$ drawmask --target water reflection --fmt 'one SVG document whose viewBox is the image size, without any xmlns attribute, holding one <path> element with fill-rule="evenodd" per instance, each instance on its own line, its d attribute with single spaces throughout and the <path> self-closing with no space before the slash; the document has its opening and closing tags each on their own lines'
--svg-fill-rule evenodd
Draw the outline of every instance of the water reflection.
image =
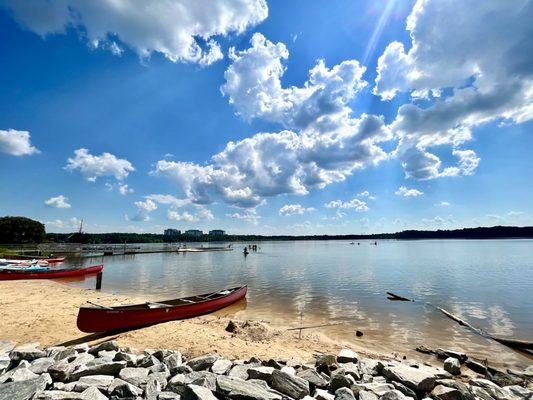
<svg viewBox="0 0 533 400">
<path fill-rule="evenodd" d="M 172 298 L 245 284 L 249 286 L 248 305 L 237 312 L 239 318 L 256 318 L 292 326 L 300 324 L 350 322 L 342 325 L 325 328 L 327 334 L 381 348 L 387 345 L 407 353 L 420 344 L 461 349 L 484 358 L 498 354 L 504 363 L 527 363 L 523 357 L 464 329 L 436 310 L 423 304 L 429 302 L 443 307 L 493 334 L 532 340 L 533 324 L 533 298 L 530 294 L 533 287 L 533 240 L 498 241 L 381 241 L 377 247 L 364 242 L 359 246 L 350 246 L 348 242 L 337 241 L 321 242 L 277 242 L 261 243 L 261 251 L 250 253 L 245 259 L 239 249 L 245 245 L 236 243 L 234 252 L 140 254 L 74 261 L 84 265 L 105 263 L 103 291 L 140 296 L 156 300 Z M 386 300 L 385 291 L 391 291 L 420 301 L 415 303 L 393 302 Z M 94 280 L 89 279 L 72 285 L 94 288 Z M 366 333 L 362 338 L 354 338 L 356 328 Z"/>
</svg>

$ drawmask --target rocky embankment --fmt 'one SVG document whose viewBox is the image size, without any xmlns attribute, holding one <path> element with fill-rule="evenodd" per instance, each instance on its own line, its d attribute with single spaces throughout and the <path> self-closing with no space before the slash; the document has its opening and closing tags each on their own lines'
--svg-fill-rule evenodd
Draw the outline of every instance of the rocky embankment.
<svg viewBox="0 0 533 400">
<path fill-rule="evenodd" d="M 302 364 L 283 360 L 228 360 L 216 355 L 207 355 L 187 360 L 177 350 L 146 350 L 140 353 L 132 349 L 122 349 L 114 342 L 105 342 L 94 346 L 54 347 L 42 350 L 36 344 L 0 350 L 0 400 L 73 400 L 138 399 L 161 400 L 179 399 L 186 400 L 280 400 L 284 399 L 327 400 L 416 400 L 430 398 L 437 400 L 529 400 L 533 398 L 533 365 L 523 371 L 498 371 L 467 359 L 465 355 L 453 351 L 439 350 L 435 354 L 444 359 L 443 368 L 407 362 L 362 358 L 352 351 L 344 348 L 338 355 L 321 355 L 311 362 Z"/>
</svg>

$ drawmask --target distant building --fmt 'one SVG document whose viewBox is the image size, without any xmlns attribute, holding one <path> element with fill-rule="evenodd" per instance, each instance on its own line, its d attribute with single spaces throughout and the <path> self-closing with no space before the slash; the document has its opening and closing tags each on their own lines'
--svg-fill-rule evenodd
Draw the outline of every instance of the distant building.
<svg viewBox="0 0 533 400">
<path fill-rule="evenodd" d="M 180 236 L 181 234 L 181 230 L 176 229 L 172 229 L 168 228 L 170 229 L 165 229 L 164 234 L 164 236 L 171 237 Z"/>
<path fill-rule="evenodd" d="M 225 231 L 223 230 L 218 230 L 217 229 L 209 231 L 209 235 L 216 236 L 223 236 L 225 235 Z"/>
<path fill-rule="evenodd" d="M 203 232 L 200 230 L 190 229 L 192 230 L 189 230 L 185 231 L 185 235 L 193 237 L 199 237 L 203 236 Z"/>
</svg>

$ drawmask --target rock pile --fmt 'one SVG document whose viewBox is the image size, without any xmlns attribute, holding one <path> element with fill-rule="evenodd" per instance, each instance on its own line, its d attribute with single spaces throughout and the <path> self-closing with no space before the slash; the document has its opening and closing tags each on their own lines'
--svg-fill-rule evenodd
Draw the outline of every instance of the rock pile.
<svg viewBox="0 0 533 400">
<path fill-rule="evenodd" d="M 284 399 L 325 400 L 418 400 L 429 398 L 441 400 L 531 400 L 533 396 L 533 366 L 523 371 L 498 371 L 469 379 L 461 373 L 461 365 L 467 359 L 448 354 L 443 369 L 425 365 L 361 358 L 353 351 L 344 348 L 337 356 L 323 354 L 307 365 L 281 360 L 229 360 L 211 354 L 187 360 L 177 351 L 161 349 L 138 352 L 132 349 L 122 349 L 114 342 L 106 342 L 95 346 L 53 347 L 41 351 L 37 343 L 14 348 L 3 348 L 0 354 L 0 400 L 87 400 L 124 399 L 169 400 L 173 399 L 192 400 L 280 400 Z"/>
</svg>

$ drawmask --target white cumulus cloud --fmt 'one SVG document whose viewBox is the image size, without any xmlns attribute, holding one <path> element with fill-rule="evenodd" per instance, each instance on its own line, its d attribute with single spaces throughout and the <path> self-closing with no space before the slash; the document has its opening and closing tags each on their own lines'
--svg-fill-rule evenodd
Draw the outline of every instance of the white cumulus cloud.
<svg viewBox="0 0 533 400">
<path fill-rule="evenodd" d="M 521 123 L 533 118 L 533 47 L 531 23 L 533 4 L 530 0 L 518 0 L 510 3 L 497 0 L 418 0 L 406 23 L 411 39 L 409 50 L 400 41 L 389 44 L 378 62 L 374 93 L 386 100 L 394 98 L 399 92 L 409 92 L 413 98 L 431 100 L 429 105 L 404 104 L 399 109 L 395 120 L 390 127 L 400 140 L 395 154 L 401 161 L 407 176 L 417 179 L 432 179 L 442 177 L 473 174 L 479 163 L 479 159 L 473 150 L 466 150 L 459 147 L 472 139 L 472 129 L 481 124 L 499 119 L 512 123 Z M 443 167 L 440 159 L 430 149 L 439 146 L 451 146 L 452 152 L 458 159 L 457 166 Z"/>
<path fill-rule="evenodd" d="M 139 221 L 143 221 L 145 222 L 150 220 L 150 216 L 149 214 L 158 209 L 157 205 L 152 199 L 147 199 L 143 201 L 137 201 L 133 203 L 137 208 L 137 212 L 134 216 L 130 218 L 126 215 L 126 220 Z"/>
<path fill-rule="evenodd" d="M 301 215 L 307 212 L 311 212 L 315 211 L 315 208 L 311 207 L 307 208 L 299 204 L 289 204 L 282 206 L 279 211 L 279 215 L 283 216 L 300 215 Z"/>
<path fill-rule="evenodd" d="M 160 53 L 173 62 L 182 61 L 193 62 L 208 65 L 224 57 L 216 38 L 233 33 L 242 33 L 249 27 L 258 24 L 268 16 L 268 8 L 265 0 L 234 0 L 224 1 L 198 0 L 193 1 L 181 0 L 99 0 L 95 1 L 75 0 L 51 0 L 45 1 L 33 0 L 20 2 L 16 0 L 0 0 L 0 3 L 11 9 L 14 17 L 22 26 L 44 37 L 55 34 L 64 34 L 68 29 L 73 28 L 94 47 L 102 47 L 118 55 L 122 54 L 123 50 L 117 41 L 133 49 L 142 57 L 148 57 L 153 52 Z"/>
<path fill-rule="evenodd" d="M 74 157 L 68 158 L 65 169 L 70 171 L 79 170 L 86 180 L 93 182 L 99 177 L 106 176 L 111 176 L 120 181 L 124 180 L 131 172 L 136 170 L 128 160 L 118 158 L 114 155 L 106 152 L 98 156 L 90 154 L 88 150 L 83 148 L 74 151 Z"/>
<path fill-rule="evenodd" d="M 211 163 L 203 165 L 186 162 L 176 162 L 163 159 L 158 162 L 153 173 L 171 178 L 182 188 L 188 198 L 196 204 L 209 204 L 220 198 L 227 203 L 243 208 L 252 208 L 262 204 L 270 197 L 288 194 L 306 195 L 312 188 L 323 188 L 329 184 L 345 180 L 355 170 L 378 164 L 389 156 L 378 144 L 390 139 L 391 135 L 381 116 L 363 114 L 354 119 L 348 104 L 367 83 L 361 79 L 364 69 L 356 60 L 349 60 L 329 68 L 321 60 L 309 72 L 309 80 L 301 87 L 282 87 L 280 80 L 284 71 L 283 61 L 289 56 L 284 43 L 273 44 L 260 34 L 255 34 L 251 41 L 251 47 L 243 51 L 231 50 L 230 55 L 233 62 L 225 73 L 226 82 L 221 89 L 235 107 L 239 115 L 246 119 L 260 118 L 279 123 L 288 129 L 275 133 L 259 133 L 251 137 L 235 142 L 229 142 L 224 150 L 212 157 Z"/>
<path fill-rule="evenodd" d="M 358 212 L 365 212 L 369 210 L 369 208 L 365 202 L 359 199 L 355 198 L 349 201 L 335 200 L 325 204 L 324 206 L 327 208 L 336 209 L 340 210 L 341 209 L 354 209 Z M 345 216 L 341 213 L 338 213 L 338 216 Z"/>
<path fill-rule="evenodd" d="M 0 130 L 0 152 L 16 156 L 33 155 L 31 154 L 40 153 L 38 149 L 31 145 L 30 138 L 30 133 L 27 131 L 21 131 L 10 129 L 8 130 Z"/>
<path fill-rule="evenodd" d="M 58 195 L 60 196 L 53 197 L 45 201 L 45 205 L 56 208 L 71 208 L 71 206 L 68 202 L 68 198 L 62 195 Z"/>
<path fill-rule="evenodd" d="M 394 193 L 398 196 L 407 197 L 417 197 L 423 195 L 423 192 L 416 189 L 409 189 L 404 186 L 402 186 Z"/>
<path fill-rule="evenodd" d="M 133 193 L 134 191 L 129 185 L 125 184 L 119 184 L 118 187 L 119 192 L 121 195 L 125 195 Z"/>
</svg>

